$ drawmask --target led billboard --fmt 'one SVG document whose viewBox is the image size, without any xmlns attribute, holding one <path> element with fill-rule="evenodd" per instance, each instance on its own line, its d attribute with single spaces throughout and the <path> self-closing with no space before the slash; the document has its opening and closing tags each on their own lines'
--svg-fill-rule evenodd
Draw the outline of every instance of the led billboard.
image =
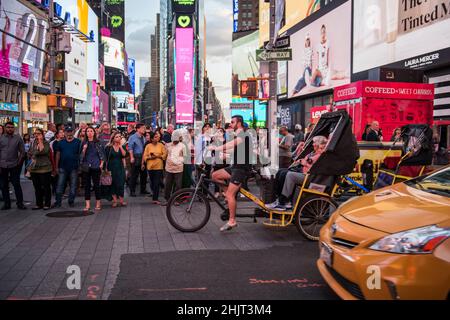
<svg viewBox="0 0 450 320">
<path fill-rule="evenodd" d="M 399 63 L 399 67 L 412 68 L 419 68 L 448 62 L 450 58 L 450 4 L 448 0 L 411 1 L 392 0 L 354 0 L 354 11 L 353 74 L 377 67 L 404 61 L 404 63 Z"/>
<path fill-rule="evenodd" d="M 194 121 L 193 109 L 194 103 L 194 32 L 193 28 L 176 28 L 175 49 L 175 75 L 176 79 L 175 81 L 176 103 L 176 124 L 192 124 Z"/>
<path fill-rule="evenodd" d="M 135 59 L 128 58 L 128 77 L 130 82 L 131 92 L 134 96 L 136 92 L 135 87 L 136 89 L 136 63 Z"/>
<path fill-rule="evenodd" d="M 338 86 L 350 83 L 351 69 L 351 1 L 348 1 L 290 36 L 293 53 L 293 59 L 288 64 L 288 93 L 289 97 L 295 97 L 318 92 L 333 88 Z"/>
<path fill-rule="evenodd" d="M 196 2 L 195 0 L 172 0 L 172 11 L 176 13 L 193 13 L 195 12 Z"/>
<path fill-rule="evenodd" d="M 102 42 L 104 46 L 104 62 L 105 66 L 115 68 L 124 71 L 125 67 L 125 57 L 124 44 L 118 40 L 111 38 L 102 36 Z"/>
</svg>

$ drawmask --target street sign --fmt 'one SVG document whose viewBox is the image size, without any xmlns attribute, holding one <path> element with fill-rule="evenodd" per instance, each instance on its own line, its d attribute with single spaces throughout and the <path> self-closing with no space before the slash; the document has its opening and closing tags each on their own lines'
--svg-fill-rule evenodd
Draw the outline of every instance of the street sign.
<svg viewBox="0 0 450 320">
<path fill-rule="evenodd" d="M 280 50 L 256 50 L 256 60 L 260 62 L 263 61 L 291 61 L 292 59 L 292 49 L 284 49 Z"/>
<path fill-rule="evenodd" d="M 279 49 L 282 48 L 289 48 L 290 46 L 290 36 L 286 36 L 278 38 L 276 42 L 274 47 Z M 266 41 L 264 44 L 264 48 L 266 48 L 269 43 L 269 41 Z"/>
<path fill-rule="evenodd" d="M 231 103 L 230 105 L 230 109 L 233 110 L 251 109 L 253 109 L 253 104 L 251 103 Z"/>
</svg>

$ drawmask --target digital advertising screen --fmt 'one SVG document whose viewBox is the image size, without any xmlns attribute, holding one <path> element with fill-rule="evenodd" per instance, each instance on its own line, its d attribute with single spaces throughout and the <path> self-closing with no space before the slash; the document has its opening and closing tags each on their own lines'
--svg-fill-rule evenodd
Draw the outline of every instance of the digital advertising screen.
<svg viewBox="0 0 450 320">
<path fill-rule="evenodd" d="M 104 46 L 104 62 L 106 67 L 110 67 L 118 69 L 124 71 L 125 65 L 125 57 L 124 44 L 118 40 L 111 38 L 102 36 L 102 42 Z"/>
<path fill-rule="evenodd" d="M 109 28 L 110 36 L 111 37 L 125 43 L 125 0 L 105 0 L 105 9 L 108 13 L 110 17 L 110 20 L 108 24 Z"/>
<path fill-rule="evenodd" d="M 194 30 L 190 27 L 185 28 L 176 28 L 175 49 L 175 75 L 176 79 L 175 83 L 176 101 L 176 124 L 192 124 L 194 121 L 193 107 L 194 109 Z"/>
<path fill-rule="evenodd" d="M 295 97 L 319 92 L 350 83 L 351 77 L 351 1 L 348 1 L 335 9 L 314 21 L 291 36 L 291 44 L 293 52 L 293 59 L 288 64 L 288 97 Z"/>
<path fill-rule="evenodd" d="M 193 13 L 195 12 L 196 2 L 195 0 L 172 0 L 172 11 L 176 13 Z"/>
<path fill-rule="evenodd" d="M 354 0 L 354 9 L 353 74 L 382 66 L 400 62 L 399 67 L 412 68 L 421 68 L 449 61 L 450 55 L 448 48 L 450 48 L 450 4 L 448 0 L 408 1 L 400 0 Z"/>
<path fill-rule="evenodd" d="M 136 60 L 134 59 L 129 58 L 128 61 L 128 77 L 130 82 L 131 92 L 134 95 L 136 92 Z"/>
</svg>

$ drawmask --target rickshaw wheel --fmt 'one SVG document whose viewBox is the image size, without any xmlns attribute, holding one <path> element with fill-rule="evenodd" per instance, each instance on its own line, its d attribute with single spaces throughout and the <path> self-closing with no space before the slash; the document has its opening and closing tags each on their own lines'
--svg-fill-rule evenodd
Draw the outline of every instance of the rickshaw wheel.
<svg viewBox="0 0 450 320">
<path fill-rule="evenodd" d="M 309 240 L 318 241 L 321 229 L 327 222 L 333 213 L 337 210 L 338 206 L 335 201 L 329 198 L 318 196 L 308 196 L 303 200 L 300 208 L 296 215 L 294 222 L 299 232 Z"/>
</svg>

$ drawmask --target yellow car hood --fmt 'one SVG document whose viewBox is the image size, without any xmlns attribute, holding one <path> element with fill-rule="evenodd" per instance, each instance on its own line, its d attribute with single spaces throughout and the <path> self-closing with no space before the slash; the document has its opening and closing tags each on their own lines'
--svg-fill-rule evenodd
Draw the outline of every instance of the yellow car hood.
<svg viewBox="0 0 450 320">
<path fill-rule="evenodd" d="M 394 233 L 436 224 L 443 224 L 448 225 L 450 222 L 450 198 L 425 192 L 408 186 L 402 183 L 376 191 L 343 205 L 340 209 L 340 214 L 350 221 L 373 229 L 388 233 Z"/>
</svg>

